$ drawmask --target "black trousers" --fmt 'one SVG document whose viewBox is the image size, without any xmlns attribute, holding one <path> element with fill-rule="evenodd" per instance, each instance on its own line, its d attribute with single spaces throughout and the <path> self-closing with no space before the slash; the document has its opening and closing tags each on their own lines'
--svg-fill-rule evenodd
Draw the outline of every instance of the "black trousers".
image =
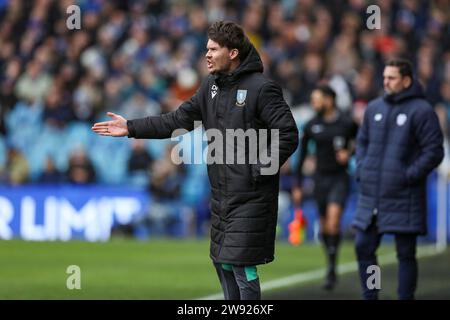
<svg viewBox="0 0 450 320">
<path fill-rule="evenodd" d="M 214 263 L 223 291 L 225 300 L 261 300 L 261 293 L 259 279 L 257 275 L 256 266 L 239 266 L 227 264 Z"/>
<path fill-rule="evenodd" d="M 416 289 L 418 273 L 418 269 L 416 257 L 417 234 L 407 234 L 395 233 L 395 239 L 396 249 L 398 264 L 398 287 L 397 292 L 399 300 L 407 300 L 414 299 L 414 294 Z M 366 231 L 358 230 L 356 234 L 355 245 L 356 253 L 358 260 L 360 278 L 363 295 L 363 298 L 369 300 L 378 299 L 378 289 L 374 288 L 370 290 L 367 284 L 367 280 L 372 274 L 366 270 L 372 265 L 377 265 L 376 251 L 383 235 L 378 233 L 376 225 L 376 220 L 374 219 L 369 227 Z"/>
</svg>

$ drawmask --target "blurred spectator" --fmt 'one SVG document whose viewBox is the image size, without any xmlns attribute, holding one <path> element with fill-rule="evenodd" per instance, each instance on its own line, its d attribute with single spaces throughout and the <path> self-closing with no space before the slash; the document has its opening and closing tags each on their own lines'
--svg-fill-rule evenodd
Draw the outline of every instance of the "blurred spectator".
<svg viewBox="0 0 450 320">
<path fill-rule="evenodd" d="M 39 183 L 50 184 L 57 184 L 61 183 L 65 181 L 65 177 L 64 174 L 59 171 L 56 167 L 54 161 L 51 157 L 47 157 L 45 164 L 45 167 L 43 172 L 40 176 L 38 180 Z"/>
<path fill-rule="evenodd" d="M 8 119 L 29 118 L 25 111 L 33 111 L 33 118 L 60 127 L 62 137 L 72 121 L 91 123 L 103 116 L 106 109 L 122 113 L 131 118 L 170 112 L 199 86 L 198 79 L 206 74 L 204 59 L 207 26 L 212 22 L 221 19 L 235 20 L 243 26 L 253 43 L 260 51 L 266 75 L 282 85 L 285 97 L 293 109 L 310 108 L 308 102 L 311 89 L 319 83 L 328 82 L 338 92 L 337 104 L 340 109 L 352 115 L 356 121 L 361 120 L 368 101 L 378 94 L 377 89 L 383 85 L 381 76 L 385 60 L 398 56 L 409 58 L 416 62 L 415 72 L 425 88 L 428 101 L 446 111 L 446 81 L 450 81 L 450 49 L 448 1 L 402 0 L 378 0 L 371 2 L 381 8 L 381 30 L 370 30 L 366 28 L 368 2 L 360 0 L 320 1 L 307 0 L 251 1 L 200 0 L 196 1 L 80 1 L 82 29 L 73 31 L 66 28 L 67 8 L 74 1 L 7 1 L 0 11 L 0 132 L 10 139 L 23 140 L 14 126 L 7 131 Z M 41 137 L 30 132 L 43 126 L 35 122 L 28 135 L 38 144 Z M 305 121 L 304 112 L 299 112 L 296 120 L 300 123 Z M 33 104 L 45 110 L 40 112 Z"/>
<path fill-rule="evenodd" d="M 47 124 L 54 127 L 62 128 L 66 125 L 73 120 L 73 115 L 72 111 L 69 106 L 65 104 L 61 93 L 60 88 L 55 85 L 50 88 L 47 96 L 45 98 L 44 108 L 43 115 L 43 121 Z"/>
<path fill-rule="evenodd" d="M 76 184 L 88 184 L 96 182 L 96 173 L 93 166 L 84 149 L 79 148 L 74 150 L 69 159 L 69 163 L 67 173 L 67 178 L 69 182 Z"/>
<path fill-rule="evenodd" d="M 369 101 L 373 99 L 377 96 L 377 92 L 375 89 L 374 83 L 375 71 L 373 66 L 369 63 L 364 63 L 353 80 L 352 85 L 353 103 L 352 114 L 353 118 L 358 125 L 361 125 L 366 108 Z"/>
<path fill-rule="evenodd" d="M 298 86 L 303 89 L 298 91 L 302 93 L 298 102 L 302 103 L 306 103 L 309 101 L 309 97 L 312 91 L 320 80 L 324 77 L 324 59 L 319 54 L 315 53 L 307 53 L 304 58 L 303 68 L 303 72 L 301 74 L 301 84 Z M 295 100 L 292 102 L 295 103 Z"/>
<path fill-rule="evenodd" d="M 178 166 L 173 163 L 171 156 L 173 145 L 167 145 L 165 152 L 164 157 L 154 162 L 151 167 L 152 175 L 148 189 L 151 199 L 151 203 L 140 215 L 136 216 L 132 224 L 132 229 L 138 232 L 144 232 L 147 234 L 161 235 L 170 234 L 172 229 L 179 220 L 181 215 L 185 214 L 188 216 L 192 215 L 192 209 L 185 208 L 179 200 L 180 187 L 184 180 L 185 176 L 185 171 L 183 165 Z M 142 140 L 133 140 L 134 150 L 143 148 Z M 184 213 L 178 212 L 183 211 Z"/>
<path fill-rule="evenodd" d="M 180 187 L 185 176 L 185 168 L 183 164 L 177 165 L 174 162 L 171 157 L 172 153 L 173 145 L 169 144 L 166 148 L 164 157 L 154 162 L 152 166 L 152 177 L 150 185 L 150 192 L 155 198 L 155 200 L 161 200 L 161 201 L 173 199 L 178 197 L 180 192 Z"/>
<path fill-rule="evenodd" d="M 4 123 L 4 119 L 6 115 L 13 107 L 17 102 L 17 98 L 14 92 L 16 81 L 19 76 L 21 71 L 21 67 L 20 60 L 16 58 L 12 58 L 6 65 L 6 69 L 4 74 L 0 78 L 0 133 L 6 134 L 6 128 Z"/>
<path fill-rule="evenodd" d="M 170 89 L 177 100 L 179 100 L 179 104 L 184 101 L 190 98 L 197 91 L 199 84 L 199 79 L 197 74 L 194 69 L 189 68 L 185 68 L 178 71 L 176 81 Z"/>
<path fill-rule="evenodd" d="M 152 116 L 160 114 L 160 107 L 158 103 L 152 100 L 148 99 L 142 91 L 136 91 L 131 98 L 128 99 L 122 106 L 119 111 L 122 115 L 128 119 L 133 119 L 140 118 L 148 116 Z"/>
<path fill-rule="evenodd" d="M 435 71 L 437 70 L 433 64 L 435 57 L 436 46 L 433 41 L 426 41 L 419 49 L 417 55 L 417 75 L 419 82 L 423 85 L 426 97 L 429 102 L 434 106 L 439 100 L 440 78 L 439 80 L 440 73 Z"/>
<path fill-rule="evenodd" d="M 138 139 L 133 139 L 132 145 L 132 149 L 128 161 L 128 173 L 140 172 L 144 172 L 147 174 L 150 170 L 151 166 L 153 162 L 153 158 L 150 155 L 145 148 L 145 141 Z"/>
<path fill-rule="evenodd" d="M 29 176 L 29 166 L 27 160 L 23 154 L 18 150 L 11 145 L 8 150 L 7 156 L 6 163 L 4 168 L 0 168 L 0 178 L 1 182 L 12 185 L 20 185 L 28 182 Z"/>
<path fill-rule="evenodd" d="M 180 188 L 185 177 L 185 170 L 184 165 L 177 165 L 172 161 L 171 156 L 173 145 L 167 145 L 164 157 L 154 162 L 152 168 L 152 176 L 149 189 L 152 198 L 152 202 L 148 210 L 147 217 L 151 231 L 159 235 L 170 233 L 170 228 L 175 225 L 179 217 L 180 212 L 176 212 L 181 208 L 176 202 L 180 195 Z"/>
<path fill-rule="evenodd" d="M 359 63 L 358 53 L 356 49 L 356 41 L 355 37 L 353 33 L 340 33 L 335 39 L 330 51 L 328 53 L 328 64 L 330 68 L 329 70 L 331 74 L 338 74 L 343 76 L 347 79 L 350 79 L 353 74 L 356 70 Z"/>
<path fill-rule="evenodd" d="M 73 109 L 76 119 L 83 121 L 93 121 L 96 114 L 101 108 L 102 97 L 102 93 L 97 85 L 94 75 L 89 74 L 81 78 L 79 86 L 76 89 L 74 93 L 73 98 L 74 105 Z"/>
<path fill-rule="evenodd" d="M 442 129 L 446 136 L 449 137 L 450 135 L 450 84 L 450 80 L 447 80 L 442 83 L 440 90 L 441 101 L 437 104 L 436 109 L 437 114 L 438 114 Z"/>
<path fill-rule="evenodd" d="M 49 90 L 52 82 L 52 77 L 48 74 L 42 69 L 42 65 L 35 61 L 32 61 L 27 64 L 26 73 L 19 77 L 15 89 L 17 97 L 26 101 L 33 102 L 41 100 L 45 97 Z"/>
<path fill-rule="evenodd" d="M 156 101 L 160 100 L 162 96 L 166 91 L 166 86 L 167 86 L 166 82 L 162 76 L 158 74 L 155 67 L 150 64 L 145 64 L 142 69 L 142 72 L 139 73 L 137 81 L 138 81 L 138 85 L 149 99 Z"/>
</svg>

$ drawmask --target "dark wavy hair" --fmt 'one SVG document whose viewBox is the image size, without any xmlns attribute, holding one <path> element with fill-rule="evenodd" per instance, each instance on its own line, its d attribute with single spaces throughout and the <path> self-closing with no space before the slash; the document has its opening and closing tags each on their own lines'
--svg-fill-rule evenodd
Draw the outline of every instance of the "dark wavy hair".
<svg viewBox="0 0 450 320">
<path fill-rule="evenodd" d="M 251 44 L 249 40 L 245 34 L 242 28 L 237 24 L 233 22 L 227 21 L 217 21 L 210 26 L 208 30 L 208 38 L 217 43 L 222 47 L 226 47 L 229 49 L 237 49 L 239 53 L 238 52 L 238 57 L 240 61 L 244 60 L 248 54 L 251 48 Z"/>
<path fill-rule="evenodd" d="M 315 87 L 313 91 L 317 90 L 321 92 L 324 96 L 327 96 L 331 98 L 334 102 L 336 98 L 336 92 L 328 85 L 322 84 L 324 85 L 319 85 Z"/>
<path fill-rule="evenodd" d="M 393 66 L 398 68 L 401 75 L 403 77 L 407 76 L 413 79 L 413 69 L 412 64 L 409 60 L 397 58 L 398 59 L 393 59 L 388 61 L 385 66 Z"/>
</svg>

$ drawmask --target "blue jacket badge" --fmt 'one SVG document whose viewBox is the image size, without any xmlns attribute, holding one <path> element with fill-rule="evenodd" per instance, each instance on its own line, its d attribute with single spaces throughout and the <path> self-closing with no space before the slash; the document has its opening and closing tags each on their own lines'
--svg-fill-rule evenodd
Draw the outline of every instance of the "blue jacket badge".
<svg viewBox="0 0 450 320">
<path fill-rule="evenodd" d="M 247 90 L 237 90 L 236 101 L 236 106 L 243 107 L 245 104 L 245 102 L 247 94 Z"/>
</svg>

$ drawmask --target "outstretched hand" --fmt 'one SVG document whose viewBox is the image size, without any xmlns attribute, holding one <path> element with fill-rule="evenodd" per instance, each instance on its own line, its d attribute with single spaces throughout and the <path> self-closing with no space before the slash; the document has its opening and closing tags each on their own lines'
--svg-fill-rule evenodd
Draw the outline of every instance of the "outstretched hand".
<svg viewBox="0 0 450 320">
<path fill-rule="evenodd" d="M 96 133 L 103 136 L 107 136 L 120 137 L 129 135 L 127 124 L 127 120 L 121 116 L 108 111 L 106 114 L 114 120 L 96 123 L 90 128 Z"/>
</svg>

